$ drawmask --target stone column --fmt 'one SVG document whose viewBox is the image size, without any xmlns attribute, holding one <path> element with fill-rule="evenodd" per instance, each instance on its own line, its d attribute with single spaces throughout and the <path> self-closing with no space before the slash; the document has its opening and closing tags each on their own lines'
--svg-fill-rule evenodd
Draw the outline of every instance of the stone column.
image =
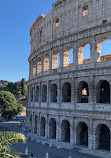
<svg viewBox="0 0 111 158">
<path fill-rule="evenodd" d="M 71 121 L 70 128 L 70 143 L 73 148 L 74 145 L 74 126 L 73 121 Z"/>
<path fill-rule="evenodd" d="M 39 112 L 38 122 L 37 131 L 39 137 L 40 135 L 41 122 L 40 114 Z"/>
<path fill-rule="evenodd" d="M 63 50 L 63 46 L 62 46 L 60 54 L 60 70 L 62 73 L 63 69 L 63 53 L 64 55 Z"/>
<path fill-rule="evenodd" d="M 75 104 L 74 103 L 74 78 L 72 78 L 71 83 L 71 103 Z"/>
<path fill-rule="evenodd" d="M 88 132 L 88 147 L 91 151 L 92 150 L 94 145 L 93 142 L 94 144 L 93 135 L 93 121 L 90 119 L 89 127 Z"/>
<path fill-rule="evenodd" d="M 96 37 L 94 35 L 92 38 L 92 44 L 90 46 L 90 62 L 92 63 L 96 63 L 97 61 L 97 48 Z"/>
<path fill-rule="evenodd" d="M 37 73 L 38 61 L 37 56 L 36 58 L 36 76 L 37 78 Z"/>
<path fill-rule="evenodd" d="M 73 62 L 74 61 L 73 67 L 74 65 L 74 70 L 76 70 L 78 65 L 78 53 L 79 47 L 77 43 L 78 42 L 74 43 L 73 52 L 74 50 L 74 56 L 73 56 L 74 58 Z"/>
<path fill-rule="evenodd" d="M 47 109 L 49 106 L 49 81 L 47 81 Z"/>
<path fill-rule="evenodd" d="M 75 118 L 73 122 L 74 126 L 74 145 L 77 145 L 76 134 L 77 131 L 76 130 Z"/>
<path fill-rule="evenodd" d="M 32 59 L 31 68 L 31 80 L 33 77 L 33 61 Z"/>
<path fill-rule="evenodd" d="M 56 140 L 57 142 L 61 141 L 61 127 L 60 120 L 60 116 L 58 116 L 56 123 Z"/>
<path fill-rule="evenodd" d="M 44 57 L 42 53 L 41 60 L 41 65 L 42 67 L 41 70 L 42 75 L 44 71 Z"/>
<path fill-rule="evenodd" d="M 110 86 L 110 105 L 111 103 L 111 81 L 109 82 Z"/>
<path fill-rule="evenodd" d="M 31 79 L 31 62 L 29 62 L 29 79 Z"/>
<path fill-rule="evenodd" d="M 49 121 L 48 117 L 50 116 L 47 115 L 46 119 L 45 132 L 45 137 L 47 140 L 48 136 L 48 131 Z"/>
<path fill-rule="evenodd" d="M 51 75 L 52 68 L 52 48 L 49 54 L 49 72 Z"/>
<path fill-rule="evenodd" d="M 93 73 L 91 73 L 89 77 L 89 93 L 88 102 L 91 104 L 93 104 L 94 100 L 93 102 L 94 96 L 94 84 Z"/>
<path fill-rule="evenodd" d="M 59 78 L 58 83 L 57 96 L 57 101 L 59 104 L 59 108 L 61 106 L 62 98 L 61 100 L 62 96 L 61 83 L 61 78 L 60 80 Z"/>
<path fill-rule="evenodd" d="M 34 114 L 32 114 L 32 127 L 31 132 L 34 132 Z"/>
<path fill-rule="evenodd" d="M 40 83 L 39 90 L 39 106 L 41 106 L 42 98 L 41 94 L 42 96 L 42 83 L 40 81 L 39 85 Z"/>
</svg>

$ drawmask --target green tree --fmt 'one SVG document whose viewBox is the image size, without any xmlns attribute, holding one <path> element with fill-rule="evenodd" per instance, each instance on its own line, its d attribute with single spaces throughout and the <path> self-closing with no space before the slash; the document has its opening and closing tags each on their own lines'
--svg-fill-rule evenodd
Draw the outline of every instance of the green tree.
<svg viewBox="0 0 111 158">
<path fill-rule="evenodd" d="M 0 91 L 0 108 L 2 116 L 9 119 L 10 118 L 11 118 L 19 113 L 23 111 L 23 107 L 20 103 L 19 105 L 15 97 L 12 93 L 5 91 Z"/>
<path fill-rule="evenodd" d="M 28 95 L 27 94 L 27 87 L 25 79 L 23 78 L 21 81 L 21 94 L 24 96 Z"/>
<path fill-rule="evenodd" d="M 26 138 L 23 134 L 19 133 L 11 132 L 0 132 L 0 157 L 3 158 L 20 158 L 20 156 L 9 146 L 13 143 L 19 143 L 20 142 L 25 143 L 26 142 Z"/>
</svg>

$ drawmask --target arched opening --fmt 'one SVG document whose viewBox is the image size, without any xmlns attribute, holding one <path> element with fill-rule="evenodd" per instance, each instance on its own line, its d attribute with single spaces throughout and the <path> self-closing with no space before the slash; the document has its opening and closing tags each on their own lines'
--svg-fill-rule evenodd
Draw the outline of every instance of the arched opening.
<svg viewBox="0 0 111 158">
<path fill-rule="evenodd" d="M 97 99 L 97 103 L 111 104 L 110 103 L 110 85 L 108 81 L 104 80 L 103 80 L 99 82 L 97 86 L 97 91 L 96 95 Z"/>
<path fill-rule="evenodd" d="M 65 50 L 64 54 L 63 59 L 64 57 L 64 64 L 63 62 L 64 67 L 72 66 L 73 64 L 73 48 L 69 47 Z"/>
<path fill-rule="evenodd" d="M 49 138 L 54 139 L 56 139 L 56 123 L 55 119 L 51 118 L 53 119 L 50 119 L 49 126 Z"/>
<path fill-rule="evenodd" d="M 33 86 L 31 89 L 31 102 L 33 102 Z"/>
<path fill-rule="evenodd" d="M 77 129 L 76 132 L 77 136 L 76 141 L 77 141 L 77 145 L 88 146 L 88 127 L 86 123 L 82 122 L 81 122 L 77 125 Z"/>
<path fill-rule="evenodd" d="M 88 85 L 85 81 L 81 81 L 78 85 L 77 90 L 78 94 L 77 92 L 77 102 L 80 103 L 88 103 L 88 95 L 89 97 Z"/>
<path fill-rule="evenodd" d="M 35 99 L 36 97 L 36 102 L 39 102 L 39 88 L 40 87 L 36 86 L 36 94 Z"/>
<path fill-rule="evenodd" d="M 101 39 L 97 45 L 97 62 L 105 61 L 110 60 L 111 60 L 111 40 L 107 38 L 102 38 L 104 39 Z"/>
<path fill-rule="evenodd" d="M 45 130 L 46 122 L 44 117 L 42 117 L 41 120 L 41 126 L 40 131 L 40 135 L 45 137 Z"/>
<path fill-rule="evenodd" d="M 71 102 L 71 84 L 68 82 L 67 82 L 63 84 L 62 91 L 62 101 L 65 102 Z"/>
<path fill-rule="evenodd" d="M 78 58 L 78 62 L 79 66 L 81 64 L 86 64 L 90 62 L 90 44 L 87 43 L 89 42 L 86 42 L 82 43 L 79 49 Z"/>
<path fill-rule="evenodd" d="M 61 126 L 61 141 L 64 142 L 70 142 L 70 125 L 69 121 L 65 120 L 63 120 Z"/>
<path fill-rule="evenodd" d="M 50 102 L 57 102 L 57 85 L 56 84 L 52 84 L 51 87 L 50 98 Z"/>
<path fill-rule="evenodd" d="M 36 74 L 36 62 L 34 62 L 33 65 L 33 76 L 37 75 Z"/>
<path fill-rule="evenodd" d="M 105 150 L 110 150 L 110 131 L 108 127 L 104 124 L 102 124 L 98 126 L 96 130 L 95 137 L 96 135 L 95 139 L 96 143 L 95 141 L 96 145 L 96 149 Z"/>
<path fill-rule="evenodd" d="M 39 58 L 37 64 L 37 74 L 41 73 L 42 67 L 41 58 Z"/>
<path fill-rule="evenodd" d="M 34 129 L 34 133 L 37 133 L 37 114 L 35 117 L 35 124 Z"/>
<path fill-rule="evenodd" d="M 55 51 L 52 56 L 52 69 L 56 69 L 60 67 L 60 53 L 57 51 Z"/>
<path fill-rule="evenodd" d="M 49 54 L 47 54 L 46 56 L 45 54 L 44 61 L 44 72 L 49 70 Z"/>
<path fill-rule="evenodd" d="M 42 90 L 42 102 L 46 102 L 47 100 L 47 86 L 45 85 L 43 85 Z"/>
</svg>

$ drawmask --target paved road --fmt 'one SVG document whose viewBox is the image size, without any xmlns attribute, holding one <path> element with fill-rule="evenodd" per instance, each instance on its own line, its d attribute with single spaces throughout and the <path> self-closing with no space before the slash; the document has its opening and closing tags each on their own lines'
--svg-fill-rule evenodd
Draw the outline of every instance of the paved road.
<svg viewBox="0 0 111 158">
<path fill-rule="evenodd" d="M 14 144 L 13 147 L 15 149 L 19 152 L 25 152 L 25 147 L 28 147 L 29 149 L 29 153 L 33 153 L 34 157 L 39 158 L 45 158 L 45 155 L 48 151 L 49 155 L 49 158 L 68 158 L 68 156 L 72 156 L 72 158 L 97 158 L 99 157 L 84 154 L 80 153 L 78 148 L 76 148 L 69 150 L 64 149 L 58 150 L 55 148 L 51 148 L 47 145 L 38 144 L 35 142 L 31 142 L 29 139 L 26 144 L 20 144 L 22 143 L 16 144 Z M 19 132 L 21 132 L 21 127 L 19 122 L 7 122 L 5 123 L 0 123 L 0 130 L 4 131 L 7 130 Z"/>
</svg>

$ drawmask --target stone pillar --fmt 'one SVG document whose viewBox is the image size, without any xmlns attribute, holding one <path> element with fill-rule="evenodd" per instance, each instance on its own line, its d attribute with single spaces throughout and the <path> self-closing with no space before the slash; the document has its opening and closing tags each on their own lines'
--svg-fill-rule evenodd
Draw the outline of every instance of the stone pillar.
<svg viewBox="0 0 111 158">
<path fill-rule="evenodd" d="M 71 121 L 70 128 L 70 143 L 73 148 L 74 145 L 74 126 L 73 121 Z"/>
<path fill-rule="evenodd" d="M 94 35 L 92 38 L 92 44 L 90 46 L 90 62 L 94 63 L 97 62 L 97 48 L 96 37 Z"/>
<path fill-rule="evenodd" d="M 88 147 L 91 151 L 92 150 L 94 145 L 93 142 L 94 144 L 93 133 L 93 121 L 90 119 L 89 127 L 88 132 Z"/>
<path fill-rule="evenodd" d="M 31 132 L 34 132 L 34 114 L 32 114 L 32 127 Z"/>
<path fill-rule="evenodd" d="M 45 137 L 47 140 L 48 136 L 48 131 L 49 121 L 48 117 L 50 116 L 47 115 L 46 119 L 45 132 Z"/>
<path fill-rule="evenodd" d="M 49 106 L 49 81 L 47 81 L 47 109 Z"/>
<path fill-rule="evenodd" d="M 37 56 L 36 58 L 36 76 L 37 78 L 37 73 L 38 61 Z"/>
<path fill-rule="evenodd" d="M 58 116 L 56 123 L 56 140 L 57 142 L 61 141 L 61 127 L 60 120 L 60 116 Z"/>
<path fill-rule="evenodd" d="M 75 119 L 73 125 L 74 123 L 74 145 L 77 145 L 76 134 L 77 134 L 76 131 L 77 133 L 76 128 Z"/>
<path fill-rule="evenodd" d="M 93 74 L 91 73 L 89 77 L 89 88 L 88 86 L 89 90 L 89 95 L 88 102 L 91 104 L 93 104 L 94 100 L 93 102 L 94 96 L 94 83 Z"/>
<path fill-rule="evenodd" d="M 52 48 L 49 54 L 49 72 L 51 75 L 52 68 Z"/>
<path fill-rule="evenodd" d="M 40 114 L 39 112 L 38 122 L 37 131 L 39 137 L 40 135 L 41 122 Z"/>
<path fill-rule="evenodd" d="M 74 66 L 74 70 L 76 70 L 78 65 L 78 55 L 79 47 L 77 43 L 74 43 L 74 49 L 73 47 L 74 55 L 73 54 L 74 61 L 73 59 L 74 63 L 73 66 Z"/>
<path fill-rule="evenodd" d="M 42 67 L 41 70 L 42 75 L 44 71 L 43 72 L 44 64 L 44 57 L 42 53 L 41 60 L 41 65 Z"/>
<path fill-rule="evenodd" d="M 41 94 L 42 96 L 42 83 L 40 81 L 39 92 L 39 106 L 41 106 L 42 98 Z"/>
<path fill-rule="evenodd" d="M 63 49 L 62 47 L 60 54 L 60 70 L 62 73 L 63 69 L 63 56 L 64 52 L 63 54 Z"/>
<path fill-rule="evenodd" d="M 61 100 L 62 96 L 61 83 L 61 78 L 60 80 L 59 78 L 58 83 L 57 96 L 57 101 L 59 104 L 59 106 L 61 106 L 62 98 Z"/>
<path fill-rule="evenodd" d="M 71 83 L 71 103 L 75 104 L 74 103 L 74 94 L 75 96 L 74 91 L 74 78 L 72 78 Z"/>
<path fill-rule="evenodd" d="M 33 77 L 33 61 L 32 59 L 31 68 L 31 80 Z"/>
<path fill-rule="evenodd" d="M 31 79 L 31 62 L 29 62 L 29 79 Z"/>
</svg>

